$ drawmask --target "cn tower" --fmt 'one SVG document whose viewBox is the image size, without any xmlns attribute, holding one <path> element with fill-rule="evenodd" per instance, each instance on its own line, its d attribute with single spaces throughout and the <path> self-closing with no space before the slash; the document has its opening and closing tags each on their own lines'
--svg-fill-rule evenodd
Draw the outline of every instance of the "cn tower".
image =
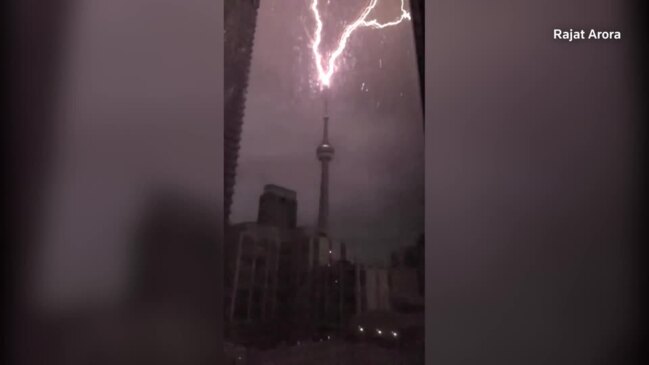
<svg viewBox="0 0 649 365">
<path fill-rule="evenodd" d="M 329 144 L 328 131 L 329 116 L 328 113 L 328 88 L 323 88 L 324 106 L 324 115 L 323 119 L 324 123 L 323 136 L 322 140 L 316 151 L 317 157 L 321 164 L 321 173 L 320 192 L 319 203 L 318 226 L 318 233 L 322 236 L 328 237 L 329 195 L 329 162 L 333 159 L 334 151 L 333 147 Z"/>
</svg>

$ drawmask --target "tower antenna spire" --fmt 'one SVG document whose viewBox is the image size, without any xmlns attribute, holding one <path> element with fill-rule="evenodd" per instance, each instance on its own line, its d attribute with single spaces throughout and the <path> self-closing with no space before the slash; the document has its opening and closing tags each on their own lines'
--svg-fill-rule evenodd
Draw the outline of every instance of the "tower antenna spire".
<svg viewBox="0 0 649 365">
<path fill-rule="evenodd" d="M 322 139 L 323 144 L 328 144 L 328 137 L 329 115 L 329 94 L 328 89 L 326 86 L 323 90 L 323 117 L 324 121 L 323 140 Z"/>
</svg>

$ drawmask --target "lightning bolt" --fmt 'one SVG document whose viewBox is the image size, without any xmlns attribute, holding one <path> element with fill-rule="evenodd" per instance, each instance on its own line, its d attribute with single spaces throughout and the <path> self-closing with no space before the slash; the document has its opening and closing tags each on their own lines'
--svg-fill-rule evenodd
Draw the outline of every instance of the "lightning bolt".
<svg viewBox="0 0 649 365">
<path fill-rule="evenodd" d="M 312 44 L 312 49 L 321 87 L 330 87 L 332 77 L 336 70 L 336 61 L 344 50 L 350 37 L 355 30 L 362 27 L 367 27 L 375 29 L 381 29 L 396 25 L 407 19 L 411 19 L 410 13 L 404 9 L 404 0 L 401 0 L 401 14 L 399 18 L 393 21 L 384 23 L 380 23 L 377 19 L 367 20 L 367 18 L 377 4 L 379 0 L 370 0 L 369 4 L 365 7 L 357 19 L 346 27 L 338 40 L 337 48 L 331 53 L 325 63 L 326 67 L 323 64 L 323 57 L 319 50 L 320 45 L 322 38 L 323 23 L 318 8 L 318 0 L 312 0 L 311 9 L 315 18 L 316 24 L 315 34 Z"/>
</svg>

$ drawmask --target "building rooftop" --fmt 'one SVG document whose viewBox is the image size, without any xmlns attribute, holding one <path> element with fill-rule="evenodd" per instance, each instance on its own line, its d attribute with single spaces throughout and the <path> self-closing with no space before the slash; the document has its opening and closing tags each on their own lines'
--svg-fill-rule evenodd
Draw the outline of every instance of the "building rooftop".
<svg viewBox="0 0 649 365">
<path fill-rule="evenodd" d="M 297 195 L 295 191 L 293 190 L 276 185 L 272 184 L 268 184 L 264 186 L 264 193 L 272 193 L 291 200 L 295 200 L 297 199 Z"/>
</svg>

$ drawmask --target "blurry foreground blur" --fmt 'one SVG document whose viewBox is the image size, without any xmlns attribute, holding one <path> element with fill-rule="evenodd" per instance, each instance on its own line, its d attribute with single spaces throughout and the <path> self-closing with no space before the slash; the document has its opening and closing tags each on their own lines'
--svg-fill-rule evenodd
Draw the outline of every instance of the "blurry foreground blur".
<svg viewBox="0 0 649 365">
<path fill-rule="evenodd" d="M 179 2 L 143 0 L 82 1 L 62 0 L 43 2 L 27 0 L 13 3 L 12 23 L 13 59 L 11 72 L 15 110 L 11 125 L 11 226 L 17 232 L 6 261 L 12 275 L 6 277 L 12 293 L 8 315 L 8 364 L 215 364 L 222 358 L 219 243 L 222 223 L 222 83 L 219 76 L 222 69 L 222 14 L 218 2 L 194 0 Z"/>
</svg>

